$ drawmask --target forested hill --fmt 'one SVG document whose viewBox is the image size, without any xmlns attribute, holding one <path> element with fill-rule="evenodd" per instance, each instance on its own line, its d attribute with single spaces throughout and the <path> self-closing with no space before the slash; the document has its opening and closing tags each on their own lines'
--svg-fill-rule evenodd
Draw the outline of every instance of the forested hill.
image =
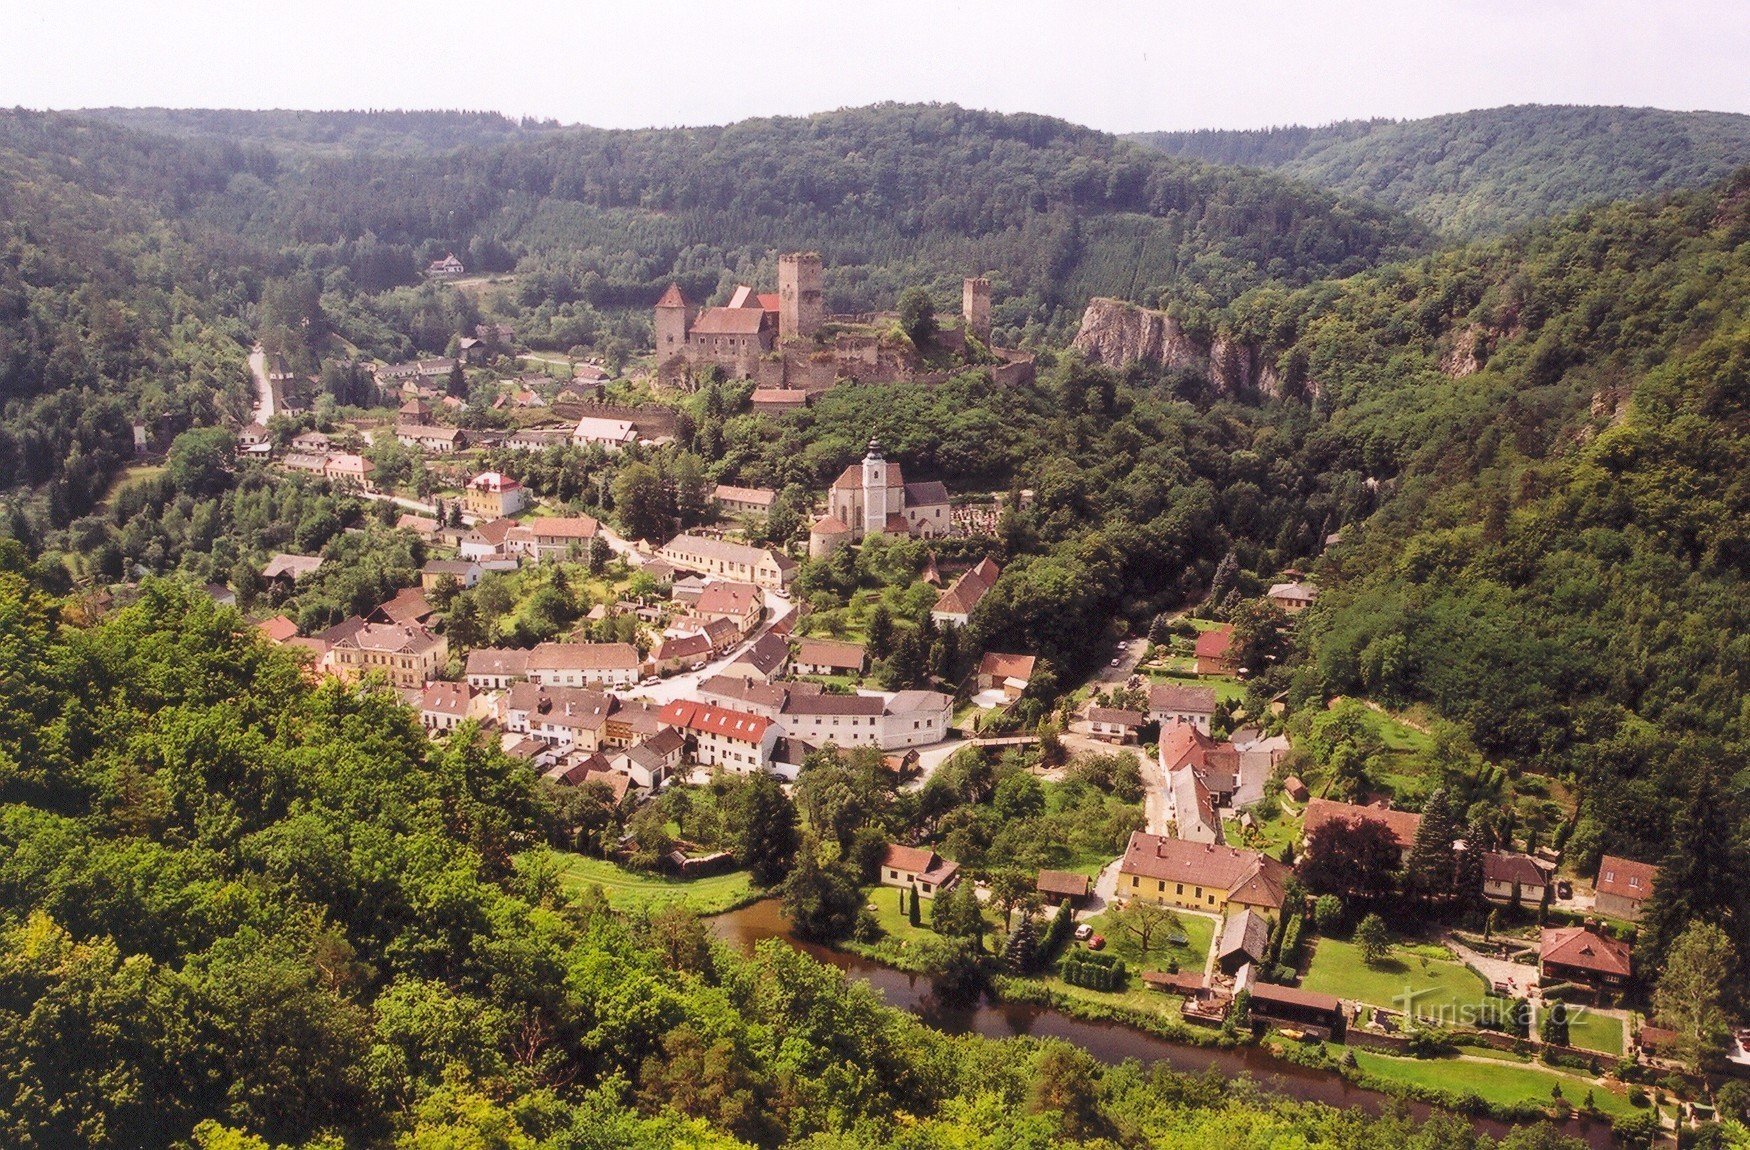
<svg viewBox="0 0 1750 1150">
<path fill-rule="evenodd" d="M 258 145 L 289 154 L 417 154 L 499 144 L 531 135 L 563 130 L 555 120 L 513 119 L 498 113 L 457 110 L 332 110 L 328 111 L 212 109 L 110 108 L 83 109 L 75 114 L 143 132 L 176 137 Z"/>
<path fill-rule="evenodd" d="M 1348 121 L 1317 127 L 1292 126 L 1252 131 L 1145 132 L 1128 138 L 1176 156 L 1272 169 L 1334 191 L 1392 206 L 1443 232 L 1462 239 L 1496 235 L 1584 205 L 1713 183 L 1750 160 L 1750 115 L 1639 108 L 1523 105 L 1460 113 L 1410 121 Z"/>
</svg>

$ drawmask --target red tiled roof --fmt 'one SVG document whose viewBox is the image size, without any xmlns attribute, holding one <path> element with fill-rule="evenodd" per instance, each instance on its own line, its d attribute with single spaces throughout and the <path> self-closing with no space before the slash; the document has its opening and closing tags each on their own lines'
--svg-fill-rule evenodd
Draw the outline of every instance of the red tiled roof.
<svg viewBox="0 0 1750 1150">
<path fill-rule="evenodd" d="M 977 670 L 978 676 L 999 679 L 1015 678 L 1024 680 L 1031 679 L 1037 657 L 1030 655 L 1007 654 L 996 652 L 987 652 L 981 659 Z"/>
<path fill-rule="evenodd" d="M 670 703 L 660 713 L 660 721 L 668 726 L 681 727 L 702 733 L 714 734 L 744 742 L 757 744 L 762 741 L 770 725 L 769 721 L 763 717 L 687 700 Z"/>
<path fill-rule="evenodd" d="M 1037 876 L 1036 889 L 1042 893 L 1082 897 L 1088 895 L 1090 888 L 1090 881 L 1086 876 L 1074 873 L 1051 870 L 1041 870 Z"/>
<path fill-rule="evenodd" d="M 547 642 L 538 645 L 529 652 L 527 663 L 530 670 L 602 670 L 635 668 L 640 664 L 636 648 L 626 643 L 569 643 Z"/>
<path fill-rule="evenodd" d="M 734 582 L 715 582 L 708 585 L 700 595 L 694 609 L 697 614 L 743 616 L 758 610 L 762 598 L 758 588 L 752 585 Z"/>
<path fill-rule="evenodd" d="M 1632 900 L 1643 900 L 1650 896 L 1659 869 L 1656 865 L 1634 861 L 1614 856 L 1602 856 L 1595 888 L 1597 893 L 1613 895 Z"/>
<path fill-rule="evenodd" d="M 1148 690 L 1149 710 L 1157 712 L 1181 712 L 1197 714 L 1213 714 L 1216 707 L 1216 693 L 1210 688 L 1161 684 L 1154 684 Z"/>
<path fill-rule="evenodd" d="M 677 307 L 684 308 L 690 305 L 677 283 L 671 283 L 656 303 L 655 307 Z"/>
<path fill-rule="evenodd" d="M 799 641 L 797 661 L 803 664 L 855 668 L 861 668 L 865 658 L 865 648 L 855 643 L 833 640 L 804 638 Z"/>
<path fill-rule="evenodd" d="M 815 521 L 811 526 L 811 534 L 832 535 L 848 533 L 851 529 L 835 516 L 826 515 Z"/>
<path fill-rule="evenodd" d="M 524 524 L 537 540 L 550 539 L 593 539 L 599 528 L 599 521 L 589 516 L 572 516 L 568 517 L 548 517 L 529 520 Z"/>
<path fill-rule="evenodd" d="M 1231 900 L 1253 905 L 1280 907 L 1283 903 L 1288 867 L 1255 851 L 1153 835 L 1138 831 L 1133 832 L 1120 863 L 1120 873 L 1171 882 L 1186 882 L 1228 892 Z"/>
<path fill-rule="evenodd" d="M 1233 630 L 1231 626 L 1224 625 L 1200 633 L 1197 638 L 1194 650 L 1195 657 L 1217 659 L 1227 655 L 1233 645 Z"/>
<path fill-rule="evenodd" d="M 255 625 L 271 643 L 282 644 L 299 634 L 297 624 L 285 615 L 278 615 Z"/>
<path fill-rule="evenodd" d="M 1543 962 L 1627 978 L 1632 974 L 1632 949 L 1626 944 L 1594 932 L 1584 927 L 1550 928 L 1545 927 L 1540 935 L 1540 958 Z"/>
<path fill-rule="evenodd" d="M 1413 845 L 1416 833 L 1421 821 L 1421 816 L 1412 812 L 1400 811 L 1372 806 L 1362 806 L 1320 798 L 1311 798 L 1308 804 L 1305 817 L 1305 833 L 1310 837 L 1320 825 L 1335 821 L 1369 821 L 1382 824 L 1389 830 L 1400 848 L 1407 849 Z"/>
</svg>

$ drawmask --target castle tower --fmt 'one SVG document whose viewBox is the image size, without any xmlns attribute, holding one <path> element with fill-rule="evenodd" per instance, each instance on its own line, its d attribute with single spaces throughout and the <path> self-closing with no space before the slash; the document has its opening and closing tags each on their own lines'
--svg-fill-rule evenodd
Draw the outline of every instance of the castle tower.
<svg viewBox="0 0 1750 1150">
<path fill-rule="evenodd" d="M 966 332 L 988 348 L 990 344 L 991 322 L 991 295 L 989 279 L 968 277 L 963 280 L 963 319 Z"/>
<path fill-rule="evenodd" d="M 820 329 L 824 316 L 822 262 L 817 252 L 780 254 L 778 268 L 778 278 L 780 302 L 779 325 L 780 342 L 811 337 Z"/>
<path fill-rule="evenodd" d="M 866 455 L 862 463 L 863 515 L 862 535 L 866 537 L 884 532 L 888 513 L 888 478 L 887 465 L 879 442 L 872 438 L 869 442 Z"/>
<path fill-rule="evenodd" d="M 697 311 L 686 298 L 677 284 L 672 283 L 654 307 L 654 332 L 658 363 L 684 352 L 689 332 Z"/>
</svg>

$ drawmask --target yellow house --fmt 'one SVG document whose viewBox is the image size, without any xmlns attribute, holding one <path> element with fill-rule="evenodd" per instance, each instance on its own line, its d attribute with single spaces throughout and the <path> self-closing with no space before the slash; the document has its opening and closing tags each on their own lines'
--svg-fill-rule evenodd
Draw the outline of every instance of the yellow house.
<svg viewBox="0 0 1750 1150">
<path fill-rule="evenodd" d="M 1279 911 L 1284 903 L 1289 867 L 1256 851 L 1133 832 L 1121 861 L 1115 894 L 1121 899 L 1134 899 L 1224 914 L 1230 906 L 1272 913 Z"/>
</svg>

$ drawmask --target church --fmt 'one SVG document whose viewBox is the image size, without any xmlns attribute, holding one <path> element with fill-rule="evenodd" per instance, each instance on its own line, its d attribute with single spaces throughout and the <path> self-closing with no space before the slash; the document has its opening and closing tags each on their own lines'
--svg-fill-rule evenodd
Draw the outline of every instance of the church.
<svg viewBox="0 0 1750 1150">
<path fill-rule="evenodd" d="M 829 489 L 827 512 L 811 526 L 809 550 L 811 558 L 824 558 L 847 543 L 854 543 L 872 535 L 891 534 L 930 539 L 948 536 L 951 522 L 948 492 L 940 481 L 905 483 L 900 463 L 886 461 L 879 442 L 871 438 L 864 460 L 846 468 Z"/>
</svg>

